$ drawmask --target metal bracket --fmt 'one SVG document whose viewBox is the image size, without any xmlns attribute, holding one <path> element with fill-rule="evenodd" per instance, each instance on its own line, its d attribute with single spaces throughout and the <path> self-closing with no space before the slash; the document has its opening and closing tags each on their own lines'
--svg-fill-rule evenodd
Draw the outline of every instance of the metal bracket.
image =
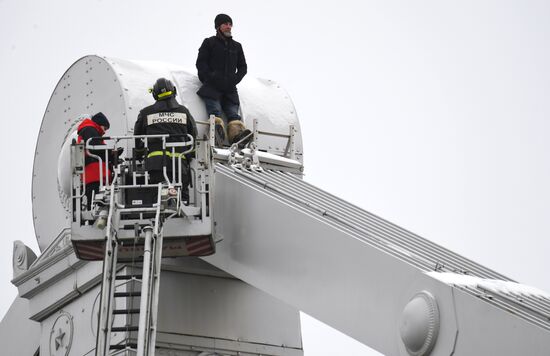
<svg viewBox="0 0 550 356">
<path fill-rule="evenodd" d="M 263 169 L 260 165 L 259 156 L 258 158 L 257 151 L 257 143 L 254 141 L 249 144 L 250 152 L 250 156 L 246 155 L 247 163 L 249 164 L 245 165 L 245 168 L 248 169 L 259 172 L 263 171 Z"/>
</svg>

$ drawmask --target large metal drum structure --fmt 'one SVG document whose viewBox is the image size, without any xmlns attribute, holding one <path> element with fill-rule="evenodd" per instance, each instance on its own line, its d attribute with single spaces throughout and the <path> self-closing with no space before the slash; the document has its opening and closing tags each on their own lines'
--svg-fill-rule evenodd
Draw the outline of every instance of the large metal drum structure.
<svg viewBox="0 0 550 356">
<path fill-rule="evenodd" d="M 53 240 L 69 226 L 69 216 L 67 199 L 70 176 L 69 169 L 68 145 L 73 137 L 82 114 L 92 114 L 102 111 L 112 123 L 108 135 L 123 135 L 132 133 L 135 121 L 140 110 L 155 102 L 148 90 L 158 78 L 164 77 L 173 81 L 178 89 L 178 101 L 187 107 L 196 120 L 206 122 L 208 118 L 202 100 L 195 94 L 201 84 L 195 74 L 171 64 L 131 61 L 94 56 L 86 56 L 74 63 L 61 78 L 52 95 L 43 119 L 37 144 L 33 173 L 33 184 L 32 188 L 34 223 L 39 246 L 42 251 L 51 244 Z M 254 119 L 259 120 L 259 130 L 288 136 L 289 125 L 294 125 L 297 132 L 295 143 L 298 161 L 302 162 L 302 142 L 299 123 L 293 103 L 286 92 L 275 81 L 245 78 L 239 88 L 241 103 L 241 111 L 244 122 L 251 128 Z M 280 155 L 284 153 L 288 140 L 274 135 L 260 135 L 258 149 Z M 199 136 L 205 134 L 207 126 L 198 124 Z"/>
</svg>

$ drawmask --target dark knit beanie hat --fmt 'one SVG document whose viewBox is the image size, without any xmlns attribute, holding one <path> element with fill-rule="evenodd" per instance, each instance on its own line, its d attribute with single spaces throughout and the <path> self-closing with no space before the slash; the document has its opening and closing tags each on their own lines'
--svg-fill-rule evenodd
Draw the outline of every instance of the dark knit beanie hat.
<svg viewBox="0 0 550 356">
<path fill-rule="evenodd" d="M 107 130 L 108 128 L 109 130 L 110 124 L 107 118 L 102 112 L 99 112 L 92 116 L 92 121 L 101 126 L 104 126 Z"/>
<path fill-rule="evenodd" d="M 222 24 L 226 23 L 230 22 L 229 23 L 233 24 L 233 22 L 230 16 L 225 14 L 218 14 L 215 18 L 215 28 L 218 29 Z"/>
</svg>

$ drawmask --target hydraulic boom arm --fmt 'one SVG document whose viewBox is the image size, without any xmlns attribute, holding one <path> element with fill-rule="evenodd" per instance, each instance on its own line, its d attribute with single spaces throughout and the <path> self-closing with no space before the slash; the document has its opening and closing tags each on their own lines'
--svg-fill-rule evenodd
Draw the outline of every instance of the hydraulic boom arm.
<svg viewBox="0 0 550 356">
<path fill-rule="evenodd" d="M 543 295 L 523 295 L 520 300 L 516 294 L 496 289 L 488 291 L 481 282 L 490 280 L 517 286 L 520 293 L 521 286 L 494 272 L 320 190 L 288 173 L 277 171 L 250 172 L 217 164 L 216 193 L 217 230 L 222 240 L 215 255 L 204 258 L 209 262 L 387 355 L 547 355 L 550 345 L 549 299 Z M 456 270 L 478 278 L 481 283 L 468 286 L 451 285 L 436 278 L 438 274 L 447 276 Z"/>
</svg>

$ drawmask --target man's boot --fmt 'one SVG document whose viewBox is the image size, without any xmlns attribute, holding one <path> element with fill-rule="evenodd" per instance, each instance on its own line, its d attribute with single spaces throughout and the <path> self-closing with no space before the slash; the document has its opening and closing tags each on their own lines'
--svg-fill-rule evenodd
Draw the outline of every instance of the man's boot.
<svg viewBox="0 0 550 356">
<path fill-rule="evenodd" d="M 248 142 L 252 139 L 251 131 L 247 129 L 244 124 L 241 120 L 233 120 L 228 123 L 228 136 L 229 144 L 232 145 L 242 140 L 239 144 L 239 148 L 244 148 Z M 245 141 L 242 139 L 246 137 Z"/>
<path fill-rule="evenodd" d="M 215 146 L 218 147 L 223 147 L 226 137 L 225 128 L 223 120 L 219 117 L 215 117 Z"/>
</svg>

